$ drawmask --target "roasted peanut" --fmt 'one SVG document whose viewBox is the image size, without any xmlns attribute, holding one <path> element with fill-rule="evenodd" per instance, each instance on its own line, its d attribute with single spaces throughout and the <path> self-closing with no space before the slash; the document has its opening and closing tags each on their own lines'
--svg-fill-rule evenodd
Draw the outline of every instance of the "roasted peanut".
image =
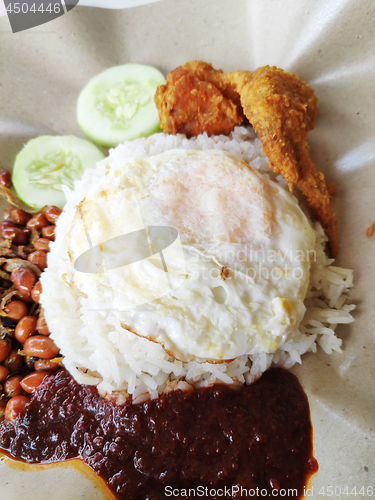
<svg viewBox="0 0 375 500">
<path fill-rule="evenodd" d="M 10 238 L 15 245 L 26 245 L 29 240 L 30 231 L 26 229 L 21 229 L 15 224 L 9 221 L 3 221 L 0 225 L 0 229 L 1 235 L 4 240 Z"/>
<path fill-rule="evenodd" d="M 4 382 L 4 390 L 7 395 L 12 397 L 15 396 L 22 394 L 22 388 L 20 384 L 23 378 L 21 375 L 13 375 Z"/>
<path fill-rule="evenodd" d="M 6 220 L 5 220 L 0 223 L 0 231 L 2 232 L 4 229 L 18 227 L 16 223 L 12 221 Z"/>
<path fill-rule="evenodd" d="M 3 362 L 8 356 L 11 350 L 11 344 L 4 339 L 0 340 L 0 362 Z"/>
<path fill-rule="evenodd" d="M 43 213 L 39 213 L 35 215 L 27 222 L 26 227 L 30 230 L 34 228 L 38 231 L 39 231 L 44 227 L 49 225 L 49 223 L 46 218 L 46 217 Z"/>
<path fill-rule="evenodd" d="M 33 316 L 24 316 L 17 324 L 15 331 L 15 336 L 18 341 L 22 344 L 24 344 L 28 338 L 36 332 L 37 326 L 37 318 Z"/>
<path fill-rule="evenodd" d="M 11 216 L 16 223 L 22 225 L 26 225 L 29 220 L 30 220 L 32 216 L 28 213 L 18 208 L 13 208 L 11 211 Z"/>
<path fill-rule="evenodd" d="M 28 309 L 25 303 L 19 300 L 13 300 L 15 301 L 10 301 L 4 308 L 4 310 L 8 318 L 14 321 L 19 321 L 22 317 L 26 315 L 28 311 Z"/>
<path fill-rule="evenodd" d="M 23 347 L 23 349 L 28 356 L 36 357 L 46 359 L 50 359 L 54 357 L 59 353 L 59 349 L 51 338 L 40 335 L 35 335 L 37 336 L 32 336 L 27 339 Z"/>
<path fill-rule="evenodd" d="M 4 382 L 8 376 L 9 374 L 9 369 L 6 367 L 2 365 L 0 365 L 0 382 Z"/>
<path fill-rule="evenodd" d="M 36 250 L 38 251 L 33 252 L 28 255 L 28 261 L 29 261 L 36 265 L 43 271 L 47 266 L 47 261 L 46 256 L 47 256 L 46 252 L 40 250 Z"/>
<path fill-rule="evenodd" d="M 9 369 L 10 373 L 18 373 L 22 365 L 23 361 L 23 356 L 22 356 L 18 353 L 18 349 L 12 349 L 9 354 L 4 363 L 7 368 Z"/>
<path fill-rule="evenodd" d="M 18 290 L 24 293 L 30 294 L 32 288 L 36 282 L 36 277 L 33 271 L 27 267 L 23 266 L 18 269 L 12 271 L 11 276 L 11 280 Z"/>
<path fill-rule="evenodd" d="M 29 401 L 29 399 L 25 396 L 19 395 L 21 396 L 16 396 L 11 398 L 8 402 L 5 409 L 5 418 L 10 421 L 12 421 L 16 419 L 21 413 L 25 406 Z"/>
<path fill-rule="evenodd" d="M 36 371 L 42 371 L 53 372 L 57 371 L 60 367 L 60 364 L 54 362 L 50 359 L 39 359 L 34 363 L 34 367 Z"/>
<path fill-rule="evenodd" d="M 49 336 L 50 334 L 44 315 L 40 315 L 37 321 L 36 329 L 37 329 L 39 333 L 45 336 Z"/>
<path fill-rule="evenodd" d="M 31 298 L 35 301 L 33 302 L 39 303 L 39 297 L 42 290 L 41 282 L 39 280 L 33 287 L 31 291 Z"/>
<path fill-rule="evenodd" d="M 25 392 L 30 393 L 34 392 L 39 386 L 42 382 L 44 378 L 48 375 L 48 373 L 43 371 L 39 371 L 30 374 L 23 378 L 20 384 L 21 387 Z"/>
<path fill-rule="evenodd" d="M 5 170 L 1 170 L 0 173 L 0 184 L 1 184 L 7 188 L 10 189 L 12 185 L 11 178 L 11 174 L 10 172 Z"/>
<path fill-rule="evenodd" d="M 43 237 L 53 241 L 55 240 L 55 225 L 50 225 L 42 228 L 42 233 Z"/>
<path fill-rule="evenodd" d="M 57 224 L 56 223 L 62 211 L 61 209 L 55 206 L 48 206 L 45 210 L 45 215 L 48 221 L 53 224 Z"/>
<path fill-rule="evenodd" d="M 49 250 L 50 240 L 46 238 L 37 238 L 33 243 L 34 247 L 36 250 L 40 250 L 46 252 L 50 251 Z"/>
<path fill-rule="evenodd" d="M 25 304 L 29 304 L 33 303 L 33 301 L 30 293 L 24 293 L 20 291 L 18 291 L 15 295 L 16 298 L 21 301 L 27 303 Z"/>
</svg>

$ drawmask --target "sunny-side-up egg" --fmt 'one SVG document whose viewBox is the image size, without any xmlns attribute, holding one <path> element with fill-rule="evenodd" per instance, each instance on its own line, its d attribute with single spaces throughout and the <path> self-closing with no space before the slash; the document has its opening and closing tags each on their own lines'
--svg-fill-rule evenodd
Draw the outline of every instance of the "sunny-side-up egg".
<svg viewBox="0 0 375 500">
<path fill-rule="evenodd" d="M 67 245 L 71 268 L 66 279 L 79 295 L 86 298 L 91 308 L 116 317 L 124 329 L 158 343 L 172 356 L 181 361 L 204 360 L 215 362 L 233 359 L 240 355 L 274 351 L 285 341 L 301 320 L 305 312 L 304 301 L 309 281 L 309 253 L 314 249 L 315 239 L 314 232 L 294 197 L 277 184 L 254 170 L 243 162 L 221 151 L 173 150 L 157 156 L 127 159 L 116 165 L 108 165 L 104 176 L 93 183 L 85 197 L 78 205 L 67 229 Z"/>
</svg>

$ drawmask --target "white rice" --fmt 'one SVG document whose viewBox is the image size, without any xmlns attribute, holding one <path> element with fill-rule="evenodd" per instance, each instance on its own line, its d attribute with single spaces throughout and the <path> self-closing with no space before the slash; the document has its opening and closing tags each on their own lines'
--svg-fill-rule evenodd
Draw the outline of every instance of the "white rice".
<svg viewBox="0 0 375 500">
<path fill-rule="evenodd" d="M 82 198 L 85 186 L 104 174 L 108 162 L 121 165 L 124 158 L 152 156 L 177 148 L 200 150 L 211 149 L 221 149 L 242 160 L 288 189 L 282 176 L 275 176 L 269 168 L 267 159 L 263 153 L 260 142 L 251 128 L 236 127 L 231 135 L 210 137 L 205 134 L 189 139 L 182 135 L 175 136 L 160 134 L 126 143 L 110 151 L 110 156 L 99 163 L 96 169 L 88 170 L 80 181 L 76 181 L 74 192 L 66 191 L 67 205 L 57 224 L 57 237 L 49 253 L 48 268 L 41 278 L 43 289 L 41 301 L 46 307 L 45 313 L 47 321 L 52 317 L 61 319 L 65 326 L 63 334 L 52 331 L 51 336 L 60 348 L 64 357 L 64 364 L 80 384 L 98 384 L 99 391 L 104 394 L 117 396 L 120 402 L 124 401 L 124 395 L 132 393 L 134 402 L 139 403 L 158 396 L 161 392 L 176 388 L 186 389 L 192 386 L 202 387 L 218 382 L 229 384 L 250 384 L 272 365 L 290 368 L 296 363 L 301 363 L 301 355 L 309 351 L 316 352 L 318 344 L 326 353 L 341 352 L 341 339 L 335 335 L 337 324 L 353 322 L 351 312 L 355 306 L 346 304 L 348 290 L 353 284 L 353 274 L 351 270 L 335 267 L 324 251 L 327 239 L 320 224 L 313 224 L 316 235 L 316 258 L 311 267 L 310 283 L 305 302 L 307 310 L 301 323 L 289 337 L 288 341 L 273 353 L 241 356 L 229 363 L 214 364 L 193 362 L 183 363 L 170 357 L 160 345 L 126 331 L 115 318 L 90 309 L 87 299 L 74 294 L 64 280 L 64 274 L 69 275 L 69 270 L 62 256 L 66 250 L 65 233 L 66 215 Z"/>
</svg>

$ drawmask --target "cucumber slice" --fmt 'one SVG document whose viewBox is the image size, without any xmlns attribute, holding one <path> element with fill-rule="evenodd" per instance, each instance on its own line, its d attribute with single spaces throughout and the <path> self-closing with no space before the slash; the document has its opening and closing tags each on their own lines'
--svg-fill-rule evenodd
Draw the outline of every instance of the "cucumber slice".
<svg viewBox="0 0 375 500">
<path fill-rule="evenodd" d="M 127 140 L 131 140 L 160 131 L 160 124 L 154 98 L 157 86 L 165 83 L 165 78 L 159 71 L 150 66 L 135 64 L 126 64 L 108 69 L 91 79 L 81 92 L 78 99 L 77 108 L 77 119 L 80 126 L 86 135 L 98 144 L 109 147 L 117 145 Z"/>
<path fill-rule="evenodd" d="M 87 168 L 93 168 L 99 160 L 103 159 L 104 155 L 96 146 L 85 140 L 72 136 L 40 136 L 28 142 L 16 157 L 12 175 L 13 185 L 20 199 L 35 209 L 39 209 L 46 205 L 55 205 L 63 209 L 66 200 L 61 186 L 65 185 L 73 189 L 75 180 L 80 179 Z"/>
</svg>

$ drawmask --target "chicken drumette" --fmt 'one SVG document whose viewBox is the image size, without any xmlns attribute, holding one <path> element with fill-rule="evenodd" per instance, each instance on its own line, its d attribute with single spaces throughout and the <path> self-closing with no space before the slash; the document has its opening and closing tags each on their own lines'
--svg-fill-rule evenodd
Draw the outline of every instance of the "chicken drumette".
<svg viewBox="0 0 375 500">
<path fill-rule="evenodd" d="M 183 133 L 190 137 L 205 132 L 209 135 L 218 134 L 229 134 L 235 126 L 242 123 L 246 119 L 250 122 L 258 136 L 272 168 L 284 176 L 291 192 L 296 184 L 307 199 L 310 207 L 323 226 L 329 239 L 331 252 L 334 257 L 338 252 L 337 235 L 337 224 L 332 207 L 333 187 L 327 186 L 323 173 L 317 171 L 310 157 L 307 139 L 308 131 L 314 127 L 315 118 L 318 113 L 317 100 L 311 87 L 293 74 L 274 67 L 265 66 L 253 71 L 238 71 L 227 73 L 215 69 L 209 64 L 199 61 L 191 61 L 167 74 L 167 84 L 158 87 L 155 98 L 163 131 L 170 134 Z"/>
</svg>

